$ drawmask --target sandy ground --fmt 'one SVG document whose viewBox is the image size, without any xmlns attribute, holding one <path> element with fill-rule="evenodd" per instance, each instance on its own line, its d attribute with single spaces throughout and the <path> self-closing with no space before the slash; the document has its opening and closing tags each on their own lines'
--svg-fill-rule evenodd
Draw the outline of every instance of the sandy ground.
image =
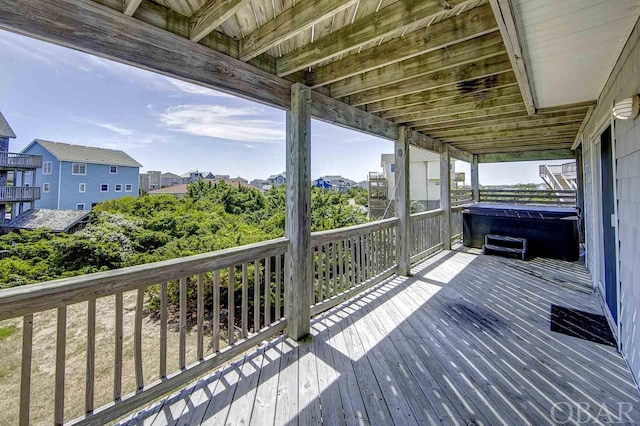
<svg viewBox="0 0 640 426">
<path fill-rule="evenodd" d="M 53 420 L 56 330 L 56 310 L 34 314 L 31 411 L 31 424 L 51 424 Z M 65 389 L 65 422 L 84 414 L 86 357 L 87 303 L 68 306 Z M 13 319 L 0 323 L 0 327 L 15 326 L 15 331 L 0 341 L 0 411 L 3 415 L 2 424 L 18 424 L 22 328 L 22 319 Z M 95 382 L 95 408 L 111 402 L 113 393 L 114 325 L 115 297 L 111 296 L 97 300 Z M 134 347 L 134 327 L 136 292 L 124 293 L 123 394 L 135 391 L 135 380 L 133 359 Z M 145 385 L 158 379 L 160 323 L 146 316 L 143 323 L 143 368 Z M 178 370 L 178 352 L 179 336 L 173 327 L 169 327 L 168 338 L 167 373 Z M 197 337 L 194 329 L 187 335 L 187 364 L 197 361 Z M 205 336 L 205 355 L 212 353 L 209 343 L 210 336 Z"/>
</svg>

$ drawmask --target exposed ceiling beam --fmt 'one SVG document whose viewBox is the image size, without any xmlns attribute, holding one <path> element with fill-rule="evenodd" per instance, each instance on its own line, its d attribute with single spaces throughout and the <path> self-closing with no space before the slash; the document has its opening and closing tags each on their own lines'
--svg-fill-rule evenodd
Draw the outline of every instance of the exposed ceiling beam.
<svg viewBox="0 0 640 426">
<path fill-rule="evenodd" d="M 392 65 L 377 69 L 330 84 L 331 95 L 337 98 L 399 82 L 434 72 L 441 71 L 452 67 L 459 66 L 506 53 L 503 43 L 498 32 L 494 32 L 487 35 L 433 51 Z M 360 55 L 354 55 L 346 58 L 355 58 Z"/>
<path fill-rule="evenodd" d="M 474 92 L 455 97 L 422 104 L 413 105 L 408 107 L 395 109 L 381 112 L 379 116 L 389 119 L 427 111 L 435 110 L 447 107 L 454 107 L 471 102 L 477 103 L 489 100 L 497 99 L 509 96 L 517 96 L 521 99 L 519 88 L 515 85 L 495 89 L 491 89 L 481 92 Z"/>
<path fill-rule="evenodd" d="M 579 128 L 579 124 L 569 124 L 530 129 L 518 129 L 498 131 L 494 131 L 483 133 L 479 133 L 472 135 L 463 135 L 445 136 L 433 132 L 432 136 L 437 137 L 452 143 L 457 142 L 465 142 L 508 139 L 508 138 L 529 137 L 555 137 L 559 135 L 575 135 Z"/>
<path fill-rule="evenodd" d="M 573 133 L 569 134 L 562 134 L 557 136 L 535 137 L 507 137 L 500 139 L 492 139 L 473 141 L 446 141 L 466 150 L 476 151 L 481 148 L 498 150 L 505 148 L 518 146 L 519 147 L 526 147 L 534 144 L 539 145 L 543 144 L 555 146 L 558 144 L 565 144 L 567 148 L 570 148 L 573 138 Z"/>
<path fill-rule="evenodd" d="M 493 108 L 443 116 L 421 120 L 406 124 L 410 127 L 416 129 L 428 126 L 435 123 L 452 122 L 472 118 L 489 119 L 493 116 L 497 116 L 510 113 L 524 111 L 526 114 L 526 109 L 522 101 L 520 104 L 505 106 L 501 106 Z"/>
<path fill-rule="evenodd" d="M 123 5 L 123 12 L 125 15 L 132 16 L 138 8 L 139 7 L 142 0 L 124 0 L 122 1 Z"/>
<path fill-rule="evenodd" d="M 448 0 L 444 2 L 439 0 L 404 0 L 390 5 L 367 17 L 356 21 L 287 54 L 277 60 L 277 74 L 282 77 L 297 71 L 307 68 L 371 42 L 393 34 L 412 24 L 416 25 L 426 23 L 443 15 L 460 10 L 472 3 L 477 3 L 477 0 Z"/>
<path fill-rule="evenodd" d="M 508 144 L 502 143 L 501 145 L 484 148 L 473 149 L 473 154 L 490 154 L 498 151 L 502 153 L 515 153 L 546 150 L 570 150 L 570 143 L 565 141 L 560 143 L 548 143 L 538 144 L 534 143 L 520 144 Z"/>
<path fill-rule="evenodd" d="M 420 92 L 455 83 L 461 83 L 468 80 L 472 80 L 506 72 L 511 71 L 511 66 L 506 55 L 497 56 L 450 68 L 385 86 L 362 92 L 352 95 L 350 99 L 352 105 L 362 105 L 409 94 Z"/>
<path fill-rule="evenodd" d="M 422 55 L 429 52 L 469 40 L 479 36 L 493 32 L 495 38 L 502 44 L 502 39 L 498 31 L 490 6 L 484 5 L 455 17 L 450 18 L 418 30 L 410 32 L 403 36 L 362 51 L 359 53 L 317 68 L 310 72 L 307 79 L 307 84 L 312 87 L 316 87 L 340 80 L 382 67 Z M 370 72 L 362 78 L 365 81 L 374 77 L 374 73 Z M 409 63 L 404 63 L 395 67 L 402 70 Z"/>
<path fill-rule="evenodd" d="M 190 18 L 190 39 L 197 42 L 220 26 L 224 22 L 233 16 L 241 9 L 249 4 L 251 0 L 209 0 Z"/>
<path fill-rule="evenodd" d="M 517 82 L 512 72 L 508 72 L 470 80 L 459 83 L 454 83 L 433 89 L 371 103 L 366 105 L 367 112 L 378 112 L 391 110 L 429 102 L 433 102 L 458 97 L 466 94 L 479 93 L 496 88 L 513 86 L 517 86 Z"/>
<path fill-rule="evenodd" d="M 509 0 L 489 0 L 496 20 L 504 41 L 510 60 L 521 90 L 527 111 L 531 115 L 536 114 L 536 109 L 532 89 L 528 75 L 526 66 L 511 5 Z"/>
<path fill-rule="evenodd" d="M 360 0 L 303 0 L 280 14 L 240 40 L 240 59 L 246 61 L 295 36 L 299 33 L 310 28 L 314 25 L 356 4 Z"/>
<path fill-rule="evenodd" d="M 557 150 L 551 150 L 533 151 L 508 153 L 478 154 L 478 163 L 484 163 L 508 162 L 525 161 L 537 161 L 563 159 L 574 159 L 574 152 L 569 149 L 561 149 Z"/>
</svg>

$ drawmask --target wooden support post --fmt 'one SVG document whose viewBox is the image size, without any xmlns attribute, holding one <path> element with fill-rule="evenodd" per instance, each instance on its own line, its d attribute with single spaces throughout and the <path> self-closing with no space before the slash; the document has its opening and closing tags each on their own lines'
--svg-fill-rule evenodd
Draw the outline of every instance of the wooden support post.
<svg viewBox="0 0 640 426">
<path fill-rule="evenodd" d="M 440 206 L 443 211 L 441 231 L 442 233 L 443 250 L 451 250 L 451 209 L 450 190 L 451 182 L 450 159 L 450 153 L 447 145 L 445 145 L 440 156 Z"/>
<path fill-rule="evenodd" d="M 285 265 L 285 315 L 287 319 L 287 334 L 297 341 L 310 333 L 310 301 L 312 263 L 311 242 L 311 189 L 310 166 L 310 144 L 311 90 L 306 86 L 296 83 L 291 86 L 291 110 L 287 112 L 286 121 L 287 130 L 286 144 L 286 236 L 289 241 Z"/>
<path fill-rule="evenodd" d="M 472 197 L 475 202 L 479 202 L 479 170 L 478 155 L 473 155 L 473 159 L 471 165 L 471 179 Z"/>
<path fill-rule="evenodd" d="M 582 146 L 578 146 L 575 151 L 576 167 L 576 207 L 579 208 L 583 218 L 579 223 L 580 237 L 580 241 L 584 243 L 585 234 L 585 230 L 584 226 L 585 222 L 584 217 L 584 197 L 583 174 L 583 167 Z"/>
<path fill-rule="evenodd" d="M 410 276 L 410 228 L 409 224 L 410 216 L 410 178 L 409 139 L 407 135 L 406 127 L 400 126 L 398 140 L 395 145 L 395 196 L 396 215 L 399 219 L 397 231 L 397 252 L 398 274 L 402 276 Z"/>
</svg>

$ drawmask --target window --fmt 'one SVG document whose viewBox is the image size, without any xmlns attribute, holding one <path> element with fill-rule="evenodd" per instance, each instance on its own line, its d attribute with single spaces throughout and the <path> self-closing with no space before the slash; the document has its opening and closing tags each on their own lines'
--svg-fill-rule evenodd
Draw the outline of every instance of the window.
<svg viewBox="0 0 640 426">
<path fill-rule="evenodd" d="M 44 193 L 49 193 L 50 191 L 50 184 L 48 183 L 43 183 L 43 185 L 42 189 Z"/>
<path fill-rule="evenodd" d="M 75 175 L 86 175 L 86 163 L 73 163 L 72 166 L 72 174 Z"/>
<path fill-rule="evenodd" d="M 78 203 L 80 204 L 76 204 L 76 210 L 85 210 L 85 204 L 83 203 Z"/>
<path fill-rule="evenodd" d="M 101 184 L 100 188 L 100 192 L 108 192 L 109 190 L 109 184 Z"/>
<path fill-rule="evenodd" d="M 82 193 L 86 192 L 86 184 L 84 183 L 79 183 L 79 192 Z"/>
<path fill-rule="evenodd" d="M 390 172 L 395 173 L 395 165 L 396 164 L 392 163 L 390 165 Z"/>
<path fill-rule="evenodd" d="M 110 166 L 109 173 L 112 174 L 117 174 L 118 172 L 118 166 Z"/>
<path fill-rule="evenodd" d="M 122 192 L 122 184 L 115 184 L 114 190 L 116 191 L 114 192 Z"/>
<path fill-rule="evenodd" d="M 52 162 L 43 162 L 42 173 L 43 175 L 47 175 L 52 174 Z"/>
<path fill-rule="evenodd" d="M 126 184 L 125 187 L 125 192 L 132 192 L 133 187 L 132 184 Z"/>
</svg>

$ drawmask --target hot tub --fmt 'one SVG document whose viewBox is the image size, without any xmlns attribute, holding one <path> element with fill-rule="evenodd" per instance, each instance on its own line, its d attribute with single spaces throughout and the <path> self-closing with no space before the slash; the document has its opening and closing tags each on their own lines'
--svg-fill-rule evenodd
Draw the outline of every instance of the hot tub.
<svg viewBox="0 0 640 426">
<path fill-rule="evenodd" d="M 485 234 L 494 234 L 528 239 L 528 256 L 539 256 L 574 261 L 579 259 L 579 214 L 577 208 L 542 206 L 489 204 L 478 203 L 467 207 L 462 211 L 463 221 L 463 244 L 468 247 L 483 248 Z"/>
</svg>

